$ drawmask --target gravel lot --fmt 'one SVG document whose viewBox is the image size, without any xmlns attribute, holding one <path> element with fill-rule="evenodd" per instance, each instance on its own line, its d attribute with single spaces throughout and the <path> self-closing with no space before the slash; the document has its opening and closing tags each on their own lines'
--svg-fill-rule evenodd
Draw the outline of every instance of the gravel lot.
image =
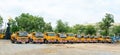
<svg viewBox="0 0 120 55">
<path fill-rule="evenodd" d="M 76 44 L 78 43 L 74 44 L 13 44 L 8 40 L 0 40 L 0 55 L 120 55 L 120 43 L 114 44 L 100 43 L 82 43 Z"/>
</svg>

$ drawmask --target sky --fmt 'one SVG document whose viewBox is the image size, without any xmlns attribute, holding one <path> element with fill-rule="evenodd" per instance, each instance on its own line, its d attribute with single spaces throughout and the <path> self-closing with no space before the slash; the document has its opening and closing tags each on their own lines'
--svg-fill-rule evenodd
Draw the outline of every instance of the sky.
<svg viewBox="0 0 120 55">
<path fill-rule="evenodd" d="M 56 21 L 60 19 L 64 22 L 68 22 L 69 25 L 72 26 L 76 24 L 80 24 L 93 23 L 100 22 L 104 17 L 106 13 L 109 13 L 114 15 L 114 19 L 116 23 L 120 23 L 120 0 L 0 0 L 0 14 L 3 18 L 4 19 L 4 23 L 7 23 L 8 19 L 8 17 L 12 17 L 13 19 L 17 16 L 18 16 L 22 13 L 30 13 L 31 15 L 40 16 L 44 18 L 45 22 L 51 22 L 52 26 L 55 27 L 56 25 Z"/>
</svg>

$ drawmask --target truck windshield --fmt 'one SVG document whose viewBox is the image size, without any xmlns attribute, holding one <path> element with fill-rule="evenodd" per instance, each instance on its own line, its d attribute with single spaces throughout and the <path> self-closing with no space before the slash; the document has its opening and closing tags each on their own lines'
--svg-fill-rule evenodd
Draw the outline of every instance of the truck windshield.
<svg viewBox="0 0 120 55">
<path fill-rule="evenodd" d="M 79 38 L 81 38 L 81 36 L 79 35 L 76 36 Z"/>
<path fill-rule="evenodd" d="M 36 32 L 35 35 L 36 37 L 41 38 L 43 37 L 43 34 L 40 32 Z"/>
<path fill-rule="evenodd" d="M 48 36 L 55 36 L 55 33 L 48 33 Z"/>
<path fill-rule="evenodd" d="M 73 37 L 75 35 L 73 34 L 69 34 L 67 35 Z"/>
<path fill-rule="evenodd" d="M 66 38 L 65 34 L 60 34 L 61 39 L 62 38 Z"/>
<path fill-rule="evenodd" d="M 27 34 L 29 33 L 25 32 L 19 32 L 19 36 L 22 37 L 27 37 Z"/>
</svg>

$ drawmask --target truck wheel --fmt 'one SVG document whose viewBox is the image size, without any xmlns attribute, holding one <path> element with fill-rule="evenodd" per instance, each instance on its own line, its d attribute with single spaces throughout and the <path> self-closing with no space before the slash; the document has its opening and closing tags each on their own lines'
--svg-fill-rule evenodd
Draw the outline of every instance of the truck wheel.
<svg viewBox="0 0 120 55">
<path fill-rule="evenodd" d="M 10 41 L 13 43 L 15 43 L 15 41 L 13 40 Z"/>
<path fill-rule="evenodd" d="M 49 42 L 45 39 L 44 42 L 46 44 Z"/>
<path fill-rule="evenodd" d="M 18 44 L 23 44 L 20 42 L 15 42 Z"/>
<path fill-rule="evenodd" d="M 29 41 L 27 42 L 25 42 L 25 44 L 29 43 Z"/>
</svg>

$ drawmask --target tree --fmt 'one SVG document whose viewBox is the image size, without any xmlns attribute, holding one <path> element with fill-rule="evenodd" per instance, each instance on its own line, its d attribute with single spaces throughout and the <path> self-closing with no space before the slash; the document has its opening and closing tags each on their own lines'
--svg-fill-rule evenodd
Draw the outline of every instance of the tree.
<svg viewBox="0 0 120 55">
<path fill-rule="evenodd" d="M 77 24 L 73 26 L 73 31 L 71 32 L 78 33 L 83 33 L 85 29 L 85 26 L 83 25 Z"/>
<path fill-rule="evenodd" d="M 10 26 L 10 30 L 13 34 L 13 32 L 19 31 L 19 28 L 16 21 L 12 19 L 9 19 Z"/>
<path fill-rule="evenodd" d="M 49 32 L 53 31 L 52 27 L 50 22 L 48 23 L 46 23 L 45 26 L 44 32 Z"/>
<path fill-rule="evenodd" d="M 85 30 L 84 31 L 86 35 L 90 34 L 91 35 L 96 34 L 96 28 L 95 30 L 94 26 L 90 25 L 86 25 L 88 26 L 85 26 Z"/>
<path fill-rule="evenodd" d="M 113 22 L 114 24 L 114 16 L 111 14 L 106 13 L 105 18 L 104 17 L 100 23 L 99 21 L 99 27 L 102 28 L 100 29 L 105 31 L 105 35 L 108 35 L 109 33 L 109 29 L 112 25 Z"/>
<path fill-rule="evenodd" d="M 20 30 L 24 30 L 29 32 L 34 31 L 39 31 L 43 32 L 43 28 L 44 30 L 45 23 L 42 17 L 36 16 L 31 15 L 27 13 L 22 13 L 21 15 L 15 18 L 15 19 L 17 23 L 17 25 L 18 25 Z"/>
<path fill-rule="evenodd" d="M 113 26 L 113 28 L 112 32 L 116 35 L 120 34 L 120 25 L 118 26 Z"/>
<path fill-rule="evenodd" d="M 2 27 L 3 19 L 0 15 L 0 27 Z"/>
<path fill-rule="evenodd" d="M 65 23 L 62 22 L 62 20 L 58 20 L 57 22 L 57 26 L 56 27 L 55 32 L 69 32 L 70 31 L 70 27 L 69 27 L 67 22 Z"/>
</svg>

